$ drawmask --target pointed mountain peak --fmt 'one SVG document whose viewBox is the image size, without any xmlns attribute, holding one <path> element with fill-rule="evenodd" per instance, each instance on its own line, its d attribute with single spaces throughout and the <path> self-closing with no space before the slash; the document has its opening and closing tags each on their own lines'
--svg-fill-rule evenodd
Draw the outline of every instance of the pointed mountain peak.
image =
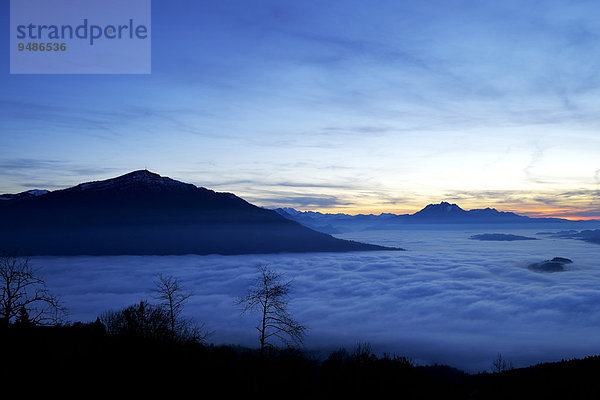
<svg viewBox="0 0 600 400">
<path fill-rule="evenodd" d="M 444 201 L 438 204 L 430 204 L 420 211 L 415 214 L 425 213 L 429 213 L 433 212 L 438 213 L 461 213 L 467 212 L 458 206 L 457 204 L 452 204 Z"/>
<path fill-rule="evenodd" d="M 412 215 L 412 217 L 428 221 L 435 220 L 439 221 L 467 222 L 473 222 L 500 221 L 501 219 L 505 221 L 512 221 L 521 220 L 526 217 L 520 216 L 511 212 L 501 212 L 493 208 L 488 207 L 483 209 L 474 209 L 467 211 L 455 204 L 449 203 L 444 201 L 438 204 L 430 204 L 420 211 Z"/>
</svg>

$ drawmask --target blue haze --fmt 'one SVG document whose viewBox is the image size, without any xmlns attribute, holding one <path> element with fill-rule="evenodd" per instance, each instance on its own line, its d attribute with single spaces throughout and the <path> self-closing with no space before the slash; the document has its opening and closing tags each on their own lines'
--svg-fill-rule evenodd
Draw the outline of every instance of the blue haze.
<svg viewBox="0 0 600 400">
<path fill-rule="evenodd" d="M 407 252 L 324 253 L 234 256 L 196 256 L 40 257 L 33 259 L 35 265 L 43 268 L 49 286 L 62 297 L 71 313 L 71 320 L 90 321 L 107 309 L 124 307 L 143 298 L 151 299 L 152 279 L 160 271 L 179 277 L 194 293 L 185 312 L 215 331 L 211 342 L 256 346 L 257 340 L 252 316 L 239 316 L 239 309 L 233 303 L 237 296 L 243 295 L 259 264 L 268 264 L 295 280 L 290 306 L 295 316 L 310 327 L 305 347 L 322 355 L 341 346 L 353 348 L 358 341 L 370 341 L 375 351 L 407 355 L 420 364 L 444 363 L 473 372 L 490 369 L 492 360 L 499 352 L 517 367 L 538 363 L 596 354 L 600 348 L 598 329 L 600 325 L 598 245 L 570 239 L 551 239 L 532 230 L 505 231 L 537 237 L 541 240 L 504 242 L 482 242 L 469 239 L 470 235 L 492 231 L 463 227 L 457 230 L 375 231 L 339 235 L 344 238 L 405 247 Z M 559 256 L 573 259 L 564 272 L 540 273 L 527 270 L 527 264 Z"/>
</svg>

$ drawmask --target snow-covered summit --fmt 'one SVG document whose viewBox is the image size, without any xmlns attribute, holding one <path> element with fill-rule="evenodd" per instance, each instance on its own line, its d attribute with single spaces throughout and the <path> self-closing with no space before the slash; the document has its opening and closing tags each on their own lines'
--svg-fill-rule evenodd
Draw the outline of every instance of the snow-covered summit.
<svg viewBox="0 0 600 400">
<path fill-rule="evenodd" d="M 14 194 L 6 194 L 0 195 L 0 200 L 6 200 L 25 199 L 29 198 L 38 197 L 46 194 L 50 192 L 47 190 L 34 189 Z"/>
<path fill-rule="evenodd" d="M 34 189 L 22 193 L 26 193 L 36 197 L 46 194 L 50 191 L 46 190 Z"/>
<path fill-rule="evenodd" d="M 73 188 L 73 189 L 81 191 L 121 190 L 126 190 L 132 188 L 143 188 L 151 191 L 158 192 L 168 190 L 189 190 L 196 189 L 196 186 L 178 181 L 168 177 L 164 177 L 147 170 L 137 170 L 118 177 L 100 181 L 96 181 L 83 183 Z"/>
<path fill-rule="evenodd" d="M 282 212 L 291 215 L 299 215 L 303 214 L 303 212 L 290 207 L 282 207 L 274 210 L 281 214 Z"/>
</svg>

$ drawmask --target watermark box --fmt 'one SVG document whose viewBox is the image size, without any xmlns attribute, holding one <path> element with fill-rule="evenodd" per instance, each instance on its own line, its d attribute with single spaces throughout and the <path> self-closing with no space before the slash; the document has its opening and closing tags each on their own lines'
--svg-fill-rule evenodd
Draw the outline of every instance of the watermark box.
<svg viewBox="0 0 600 400">
<path fill-rule="evenodd" d="M 10 0 L 10 73 L 15 74 L 149 74 L 151 70 L 151 0 Z"/>
</svg>

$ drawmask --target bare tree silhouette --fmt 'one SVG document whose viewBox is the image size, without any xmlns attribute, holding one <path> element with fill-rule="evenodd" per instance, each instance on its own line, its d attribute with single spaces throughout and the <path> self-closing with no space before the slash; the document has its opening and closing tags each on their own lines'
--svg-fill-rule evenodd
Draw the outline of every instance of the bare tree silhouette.
<svg viewBox="0 0 600 400">
<path fill-rule="evenodd" d="M 271 338 L 277 338 L 287 345 L 297 343 L 301 344 L 308 328 L 295 320 L 288 312 L 288 300 L 291 287 L 291 281 L 284 281 L 282 275 L 272 270 L 267 266 L 259 266 L 260 275 L 244 297 L 239 298 L 235 304 L 243 306 L 242 314 L 252 311 L 258 311 L 261 316 L 259 323 L 256 327 L 259 333 L 260 349 L 262 355 L 266 347 L 273 347 Z"/>
<path fill-rule="evenodd" d="M 185 302 L 191 297 L 191 293 L 182 290 L 179 280 L 171 276 L 161 274 L 159 274 L 154 282 L 156 287 L 153 291 L 154 293 L 154 298 L 160 301 L 162 306 L 167 310 L 170 323 L 170 329 L 173 335 L 176 329 L 176 322 L 181 313 Z"/>
<path fill-rule="evenodd" d="M 58 297 L 52 294 L 36 270 L 31 265 L 28 257 L 21 258 L 14 255 L 2 254 L 0 258 L 0 320 L 7 326 L 17 320 L 35 325 L 57 325 L 64 321 L 67 309 L 62 306 Z"/>
<path fill-rule="evenodd" d="M 492 373 L 499 373 L 513 369 L 513 368 L 512 362 L 507 362 L 503 357 L 501 353 L 498 353 L 497 357 L 493 360 L 492 365 Z"/>
<path fill-rule="evenodd" d="M 166 311 L 169 321 L 169 330 L 172 339 L 200 342 L 205 342 L 211 333 L 206 331 L 204 324 L 198 324 L 191 319 L 181 317 L 184 306 L 187 301 L 192 295 L 192 293 L 184 289 L 178 278 L 168 275 L 164 275 L 160 272 L 155 280 L 154 298 L 160 302 L 160 306 Z"/>
</svg>

